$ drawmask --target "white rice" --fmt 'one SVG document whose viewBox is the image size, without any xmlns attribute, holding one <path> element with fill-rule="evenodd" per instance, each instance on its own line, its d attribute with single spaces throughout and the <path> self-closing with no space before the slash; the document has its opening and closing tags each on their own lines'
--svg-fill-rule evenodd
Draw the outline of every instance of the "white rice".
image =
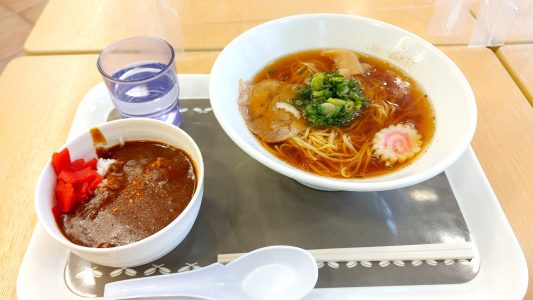
<svg viewBox="0 0 533 300">
<path fill-rule="evenodd" d="M 112 159 L 107 159 L 99 158 L 97 162 L 97 173 L 101 176 L 103 177 L 107 172 L 109 168 L 116 160 Z"/>
</svg>

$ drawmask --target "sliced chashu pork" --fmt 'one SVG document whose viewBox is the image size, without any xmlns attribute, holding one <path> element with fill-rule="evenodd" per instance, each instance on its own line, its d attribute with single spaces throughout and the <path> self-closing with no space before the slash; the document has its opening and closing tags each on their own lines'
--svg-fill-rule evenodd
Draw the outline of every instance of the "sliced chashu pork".
<svg viewBox="0 0 533 300">
<path fill-rule="evenodd" d="M 253 85 L 248 82 L 241 81 L 239 100 L 239 107 L 249 129 L 255 134 L 263 140 L 267 142 L 280 142 L 296 135 L 305 129 L 305 122 L 298 110 L 288 103 L 288 100 L 297 96 L 293 89 L 293 85 L 270 79 L 266 79 Z"/>
<path fill-rule="evenodd" d="M 352 51 L 341 49 L 333 49 L 329 50 L 325 50 L 321 52 L 321 55 L 331 58 L 334 62 L 339 71 L 345 78 L 350 79 L 354 75 L 362 74 L 365 70 L 359 60 L 358 56 Z"/>
</svg>

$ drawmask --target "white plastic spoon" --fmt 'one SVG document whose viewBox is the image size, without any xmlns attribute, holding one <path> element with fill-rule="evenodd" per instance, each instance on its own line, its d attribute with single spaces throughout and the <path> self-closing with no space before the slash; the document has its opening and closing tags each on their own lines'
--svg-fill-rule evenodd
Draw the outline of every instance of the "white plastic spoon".
<svg viewBox="0 0 533 300">
<path fill-rule="evenodd" d="M 289 246 L 272 246 L 255 250 L 225 265 L 219 263 L 215 263 L 201 269 L 180 273 L 114 282 L 105 285 L 104 298 L 108 300 L 147 297 L 157 297 L 180 296 L 197 297 L 208 299 L 300 299 L 310 292 L 315 285 L 318 277 L 318 271 L 316 261 L 310 253 L 303 249 Z"/>
</svg>

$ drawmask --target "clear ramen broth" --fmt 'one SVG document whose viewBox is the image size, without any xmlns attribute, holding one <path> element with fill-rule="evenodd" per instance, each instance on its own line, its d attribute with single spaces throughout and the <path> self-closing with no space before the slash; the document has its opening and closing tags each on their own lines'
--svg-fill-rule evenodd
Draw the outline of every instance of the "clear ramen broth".
<svg viewBox="0 0 533 300">
<path fill-rule="evenodd" d="M 266 149 L 284 161 L 297 168 L 318 175 L 339 178 L 364 178 L 378 176 L 395 171 L 409 164 L 422 152 L 432 139 L 435 129 L 435 118 L 431 105 L 424 92 L 413 79 L 399 69 L 377 58 L 355 53 L 364 71 L 360 74 L 345 76 L 346 80 L 353 79 L 358 82 L 367 101 L 353 120 L 341 126 L 316 126 L 306 121 L 304 127 L 296 134 L 282 141 L 267 141 L 258 134 L 256 135 Z M 297 90 L 306 84 L 311 85 L 311 77 L 318 72 L 333 72 L 339 69 L 337 61 L 323 54 L 323 50 L 310 50 L 296 53 L 280 58 L 260 71 L 251 81 L 251 88 L 266 80 L 275 80 L 281 84 L 291 84 L 292 90 Z M 385 155 L 378 152 L 375 137 L 382 130 L 395 125 L 414 128 L 416 135 L 420 140 L 416 152 L 406 159 L 395 161 L 384 159 Z M 250 118 L 247 114 L 252 108 L 250 103 L 248 108 L 241 111 L 251 131 L 255 133 L 251 126 Z M 293 104 L 293 99 L 275 99 Z M 277 108 L 283 108 L 288 111 L 285 104 L 277 104 Z M 300 108 L 300 111 L 304 116 L 307 112 Z M 254 94 L 250 92 L 250 100 Z M 407 135 L 401 131 L 400 135 Z"/>
</svg>

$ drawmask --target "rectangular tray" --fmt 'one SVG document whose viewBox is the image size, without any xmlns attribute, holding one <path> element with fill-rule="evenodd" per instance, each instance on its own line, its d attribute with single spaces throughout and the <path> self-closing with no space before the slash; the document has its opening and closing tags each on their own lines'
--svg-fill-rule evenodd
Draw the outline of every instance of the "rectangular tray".
<svg viewBox="0 0 533 300">
<path fill-rule="evenodd" d="M 476 210 L 499 217 L 493 222 L 506 241 L 504 245 L 485 250 L 489 254 L 499 256 L 498 261 L 506 260 L 516 295 L 524 294 L 527 283 L 527 270 L 522 253 L 471 149 L 467 150 L 461 159 L 443 174 L 418 185 L 393 191 L 370 193 L 338 192 L 324 192 L 313 190 L 264 167 L 238 149 L 218 126 L 209 106 L 207 91 L 208 75 L 180 75 L 183 120 L 183 127 L 198 143 L 206 162 L 206 187 L 201 210 L 193 229 L 185 241 L 167 256 L 151 264 L 134 268 L 111 268 L 95 265 L 69 254 L 46 235 L 40 227 L 36 228 L 20 271 L 17 291 L 20 298 L 39 294 L 27 293 L 27 283 L 33 273 L 49 264 L 62 271 L 54 275 L 63 280 L 52 295 L 57 296 L 58 290 L 70 298 L 100 296 L 106 282 L 131 278 L 191 270 L 215 262 L 217 254 L 243 252 L 274 244 L 287 244 L 315 250 L 314 255 L 322 255 L 319 261 L 320 272 L 317 287 L 309 297 L 340 297 L 355 296 L 362 292 L 368 299 L 370 294 L 385 295 L 394 290 L 396 299 L 403 293 L 410 298 L 413 291 L 442 292 L 456 293 L 457 288 L 466 292 L 483 279 L 495 280 L 482 271 L 491 268 L 491 255 L 484 255 L 480 246 L 485 239 L 490 242 L 493 237 L 480 233 L 480 238 L 476 236 L 476 216 L 469 216 L 465 207 L 476 201 L 483 203 Z M 69 139 L 92 126 L 107 121 L 112 106 L 102 83 L 89 92 L 81 102 L 70 132 Z M 348 248 L 349 259 L 333 261 L 326 258 L 329 248 Z M 43 264 L 42 256 L 51 248 L 56 249 Z M 502 251 L 514 253 L 513 257 L 501 257 Z M 41 259 L 34 261 L 38 251 Z M 50 284 L 44 284 L 42 288 L 47 290 Z"/>
</svg>

